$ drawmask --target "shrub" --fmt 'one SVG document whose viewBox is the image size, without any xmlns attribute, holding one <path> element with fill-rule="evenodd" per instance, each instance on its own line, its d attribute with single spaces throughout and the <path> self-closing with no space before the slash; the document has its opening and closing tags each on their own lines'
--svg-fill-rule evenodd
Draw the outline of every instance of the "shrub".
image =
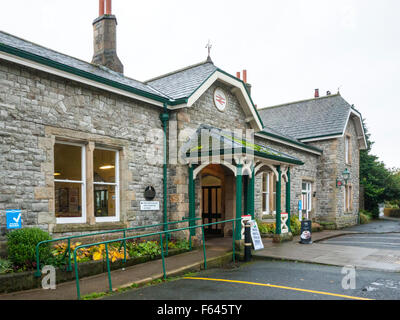
<svg viewBox="0 0 400 320">
<path fill-rule="evenodd" d="M 12 266 L 12 265 L 11 261 L 3 259 L 0 259 L 0 274 L 2 274 L 9 273 L 13 271 Z"/>
<path fill-rule="evenodd" d="M 368 224 L 370 221 L 371 217 L 366 214 L 360 212 L 360 224 Z"/>
<path fill-rule="evenodd" d="M 17 268 L 32 269 L 36 267 L 36 247 L 37 243 L 47 240 L 52 240 L 49 234 L 37 228 L 26 228 L 13 231 L 7 234 L 8 258 Z M 52 257 L 50 244 L 44 244 L 39 247 L 40 262 L 42 263 Z"/>
<path fill-rule="evenodd" d="M 290 221 L 291 231 L 293 235 L 300 235 L 301 231 L 301 223 L 297 215 L 291 215 Z"/>
<path fill-rule="evenodd" d="M 155 257 L 161 254 L 161 248 L 158 242 L 156 241 L 145 241 L 141 242 L 127 242 L 127 248 L 130 256 L 133 257 L 149 256 L 153 259 Z"/>
<path fill-rule="evenodd" d="M 274 234 L 276 229 L 276 224 L 274 223 L 269 223 L 263 222 L 259 220 L 256 220 L 259 230 L 261 234 Z"/>
<path fill-rule="evenodd" d="M 318 223 L 314 222 L 312 222 L 312 232 L 319 232 L 323 231 L 323 227 Z"/>
</svg>

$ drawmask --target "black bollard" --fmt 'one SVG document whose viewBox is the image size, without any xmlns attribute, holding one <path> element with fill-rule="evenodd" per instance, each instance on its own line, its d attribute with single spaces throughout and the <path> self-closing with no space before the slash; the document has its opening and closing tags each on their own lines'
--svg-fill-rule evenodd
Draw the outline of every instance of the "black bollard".
<svg viewBox="0 0 400 320">
<path fill-rule="evenodd" d="M 245 262 L 249 262 L 251 259 L 251 251 L 252 247 L 250 227 L 251 229 L 251 227 L 249 222 L 247 222 L 245 226 L 245 240 L 244 247 L 244 260 Z"/>
</svg>

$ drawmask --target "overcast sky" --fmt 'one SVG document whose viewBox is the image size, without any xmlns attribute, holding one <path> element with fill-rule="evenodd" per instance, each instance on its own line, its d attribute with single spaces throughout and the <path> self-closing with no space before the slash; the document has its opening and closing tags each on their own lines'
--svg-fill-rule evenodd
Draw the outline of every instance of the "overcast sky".
<svg viewBox="0 0 400 320">
<path fill-rule="evenodd" d="M 257 106 L 269 106 L 313 97 L 315 88 L 319 88 L 322 96 L 328 90 L 335 94 L 339 88 L 341 95 L 358 109 L 366 120 L 368 129 L 375 144 L 372 151 L 389 167 L 400 167 L 400 87 L 400 0 L 394 0 L 177 0 L 113 0 L 113 11 L 118 21 L 118 55 L 125 68 L 125 75 L 141 81 L 205 60 L 207 56 L 206 45 L 209 39 L 213 46 L 211 54 L 214 63 L 220 68 L 234 75 L 244 69 L 248 69 L 248 81 L 253 85 L 252 96 Z M 93 37 L 92 22 L 98 15 L 98 0 L 0 0 L 1 8 L 0 30 L 4 31 L 55 50 L 90 62 L 93 54 Z"/>
</svg>

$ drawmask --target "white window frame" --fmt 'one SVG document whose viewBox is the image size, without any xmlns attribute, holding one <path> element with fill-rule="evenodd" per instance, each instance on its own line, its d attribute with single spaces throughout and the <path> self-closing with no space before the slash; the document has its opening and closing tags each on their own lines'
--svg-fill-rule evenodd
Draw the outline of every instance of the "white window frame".
<svg viewBox="0 0 400 320">
<path fill-rule="evenodd" d="M 350 154 L 351 138 L 349 135 L 346 135 L 345 138 L 345 163 L 347 164 L 351 164 Z"/>
<path fill-rule="evenodd" d="M 312 196 L 311 198 L 312 192 L 312 182 L 306 181 L 302 181 L 302 211 L 306 211 L 307 215 L 307 218 L 312 209 Z M 307 207 L 303 200 L 303 195 L 306 195 L 307 203 Z M 303 189 L 303 184 L 306 184 L 306 189 Z"/>
<path fill-rule="evenodd" d="M 95 219 L 96 223 L 107 222 L 119 222 L 120 220 L 120 186 L 119 163 L 119 150 L 112 149 L 108 148 L 99 147 L 95 147 L 95 150 L 103 150 L 115 152 L 115 183 L 113 183 L 97 182 L 93 181 L 93 185 L 114 186 L 115 188 L 115 216 L 107 217 L 96 217 L 95 215 Z M 92 201 L 95 201 L 94 197 Z M 93 169 L 94 171 L 94 166 Z"/>
<path fill-rule="evenodd" d="M 344 212 L 347 213 L 351 213 L 353 210 L 352 200 L 353 196 L 353 187 L 350 183 L 349 185 L 346 185 L 344 189 Z"/>
<path fill-rule="evenodd" d="M 69 224 L 86 223 L 86 218 L 87 220 L 86 213 L 86 149 L 85 145 L 76 143 L 60 141 L 56 141 L 55 144 L 61 144 L 81 147 L 81 181 L 77 181 L 65 179 L 65 180 L 58 179 L 54 179 L 54 183 L 66 183 L 81 184 L 81 210 L 82 214 L 81 217 L 56 218 L 56 224 Z M 55 154 L 54 157 L 55 159 Z M 55 184 L 54 187 L 55 189 Z"/>
<path fill-rule="evenodd" d="M 267 173 L 263 173 L 262 182 L 263 183 L 262 188 L 262 193 L 263 199 L 265 196 L 265 200 L 266 208 L 263 207 L 262 210 L 263 210 L 263 214 L 270 214 L 270 208 L 269 204 L 270 200 L 270 175 L 267 171 Z M 266 190 L 264 193 L 264 185 L 266 183 Z M 266 181 L 264 179 L 266 176 Z"/>
</svg>

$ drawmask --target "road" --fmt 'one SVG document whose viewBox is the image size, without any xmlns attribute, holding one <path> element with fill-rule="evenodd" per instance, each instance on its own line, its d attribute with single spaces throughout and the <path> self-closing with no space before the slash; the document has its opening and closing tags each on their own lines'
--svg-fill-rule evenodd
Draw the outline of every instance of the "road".
<svg viewBox="0 0 400 320">
<path fill-rule="evenodd" d="M 343 281 L 346 274 L 342 274 L 342 268 L 338 267 L 290 262 L 266 261 L 257 261 L 232 269 L 217 269 L 204 271 L 189 277 L 153 286 L 129 291 L 104 298 L 111 300 L 200 300 L 204 301 L 225 300 L 356 300 L 363 299 L 400 300 L 400 274 L 379 272 L 363 270 L 356 270 L 355 277 L 355 289 L 344 289 L 342 283 L 349 285 L 349 281 Z"/>
<path fill-rule="evenodd" d="M 391 234 L 374 234 L 352 235 L 348 235 L 330 239 L 319 242 L 319 243 L 324 244 L 339 245 L 348 246 L 369 248 L 391 250 L 400 250 L 400 233 L 393 233 Z"/>
</svg>

